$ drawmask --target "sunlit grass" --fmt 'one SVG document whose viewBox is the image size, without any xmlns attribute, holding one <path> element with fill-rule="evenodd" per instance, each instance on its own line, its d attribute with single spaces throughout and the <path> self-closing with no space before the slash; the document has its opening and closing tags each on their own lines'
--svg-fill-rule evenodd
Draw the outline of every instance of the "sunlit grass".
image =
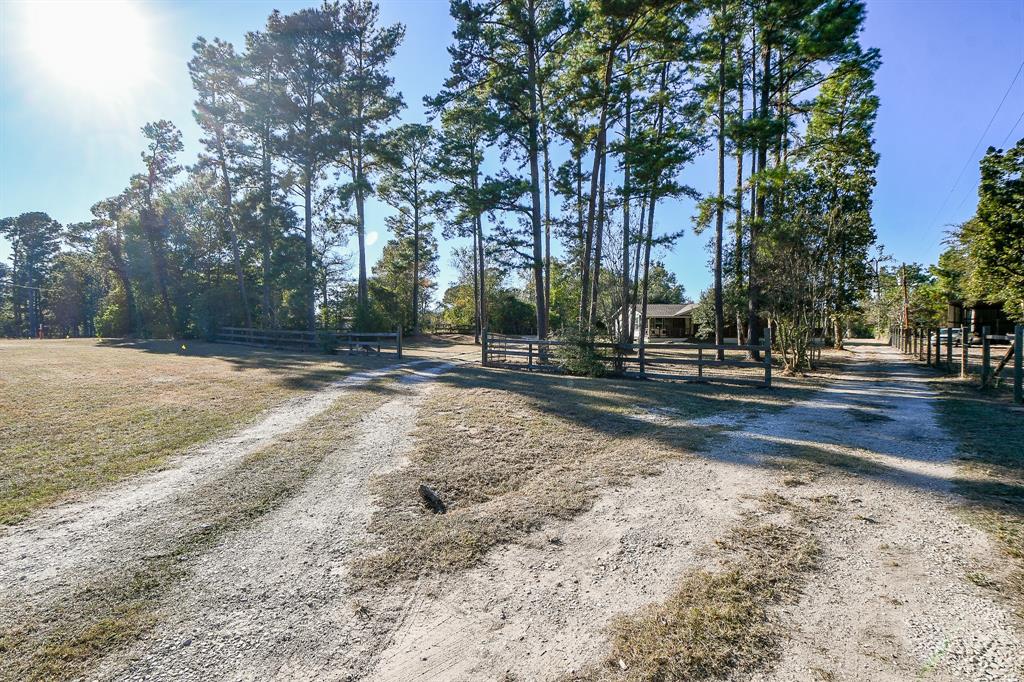
<svg viewBox="0 0 1024 682">
<path fill-rule="evenodd" d="M 273 404 L 343 376 L 351 366 L 328 356 L 279 354 L 215 344 L 159 342 L 126 345 L 88 340 L 62 341 L 0 341 L 0 525 L 14 523 L 37 509 L 160 466 L 192 445 L 207 441 L 248 421 Z M 359 359 L 359 366 L 380 364 L 382 360 Z"/>
<path fill-rule="evenodd" d="M 940 391 L 939 414 L 949 433 L 958 440 L 962 474 L 957 481 L 957 489 L 968 501 L 966 515 L 969 520 L 993 536 L 1011 558 L 1017 562 L 1019 568 L 1005 582 L 1005 591 L 1024 613 L 1024 411 L 1012 404 L 1010 391 L 1002 389 L 979 391 L 974 383 L 955 379 L 936 381 Z"/>
</svg>

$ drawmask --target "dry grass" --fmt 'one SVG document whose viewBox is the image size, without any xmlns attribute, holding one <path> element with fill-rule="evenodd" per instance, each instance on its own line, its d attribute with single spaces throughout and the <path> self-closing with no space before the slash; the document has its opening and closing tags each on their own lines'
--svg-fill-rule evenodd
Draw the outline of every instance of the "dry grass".
<svg viewBox="0 0 1024 682">
<path fill-rule="evenodd" d="M 965 518 L 992 535 L 1017 566 L 1009 576 L 997 581 L 1000 592 L 1014 602 L 1020 612 L 1024 615 L 1024 412 L 1013 406 L 1010 391 L 1004 388 L 980 392 L 974 382 L 950 378 L 936 380 L 935 385 L 939 391 L 938 412 L 949 433 L 959 441 L 960 468 L 965 475 L 957 481 L 957 489 L 966 500 Z"/>
<path fill-rule="evenodd" d="M 83 339 L 62 341 L 0 341 L 0 525 L 17 522 L 31 511 L 161 465 L 190 446 L 208 440 L 251 419 L 277 401 L 312 389 L 347 373 L 353 366 L 346 358 L 265 352 L 241 347 L 189 342 L 118 343 Z M 372 366 L 389 361 L 358 358 L 356 367 Z"/>
<path fill-rule="evenodd" d="M 295 494 L 328 454 L 351 438 L 351 429 L 363 415 L 377 407 L 390 396 L 379 383 L 365 386 L 356 410 L 351 403 L 339 403 L 291 433 L 288 437 L 247 457 L 234 468 L 192 490 L 179 500 L 183 512 L 164 538 L 151 538 L 155 546 L 144 556 L 84 587 L 46 612 L 26 614 L 18 624 L 0 629 L 0 680 L 33 680 L 66 679 L 83 675 L 97 659 L 134 641 L 156 623 L 156 609 L 172 588 L 186 576 L 195 557 L 222 539 L 225 534 L 249 526 Z"/>
<path fill-rule="evenodd" d="M 789 515 L 789 522 L 768 522 L 749 515 L 744 524 L 734 528 L 715 544 L 725 554 L 719 570 L 693 569 L 682 578 L 672 595 L 663 603 L 651 605 L 638 613 L 617 619 L 611 626 L 612 650 L 603 667 L 584 672 L 583 679 L 646 682 L 657 680 L 687 681 L 726 678 L 764 668 L 778 655 L 783 636 L 772 607 L 797 595 L 806 574 L 815 567 L 820 549 L 810 530 L 819 512 L 776 495 L 761 501 L 765 512 Z"/>
<path fill-rule="evenodd" d="M 804 393 L 795 388 L 766 391 L 732 387 L 554 377 L 517 372 L 467 369 L 446 376 L 420 411 L 416 449 L 406 466 L 372 481 L 378 509 L 369 528 L 375 537 L 354 570 L 364 583 L 382 584 L 427 573 L 452 572 L 475 565 L 491 547 L 513 541 L 543 526 L 546 520 L 569 518 L 590 508 L 602 489 L 661 471 L 664 461 L 701 449 L 722 428 L 680 424 L 680 420 L 695 419 L 726 411 L 745 412 L 785 407 Z M 435 516 L 423 507 L 415 491 L 423 483 L 438 492 L 448 507 L 448 513 Z M 660 424 L 642 419 L 653 411 L 666 409 L 679 418 Z"/>
</svg>

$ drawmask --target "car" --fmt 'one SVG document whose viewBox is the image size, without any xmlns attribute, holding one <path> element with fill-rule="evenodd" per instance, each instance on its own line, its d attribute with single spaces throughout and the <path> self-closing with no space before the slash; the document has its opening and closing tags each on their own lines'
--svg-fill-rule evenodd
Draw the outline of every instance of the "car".
<svg viewBox="0 0 1024 682">
<path fill-rule="evenodd" d="M 962 331 L 961 328 L 940 328 L 939 333 L 942 345 L 946 345 L 950 330 L 952 333 L 952 344 L 954 347 L 961 346 L 963 341 Z M 931 345 L 935 345 L 936 340 L 934 331 L 929 337 Z"/>
</svg>

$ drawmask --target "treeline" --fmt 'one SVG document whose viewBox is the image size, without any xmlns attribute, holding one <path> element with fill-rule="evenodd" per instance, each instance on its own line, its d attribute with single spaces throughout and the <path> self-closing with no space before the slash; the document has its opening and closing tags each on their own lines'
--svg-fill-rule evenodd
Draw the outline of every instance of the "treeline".
<svg viewBox="0 0 1024 682">
<path fill-rule="evenodd" d="M 871 312 L 871 320 L 864 320 L 882 333 L 901 326 L 933 328 L 947 325 L 948 304 L 957 303 L 969 307 L 982 303 L 1000 307 L 1008 321 L 1024 322 L 1024 138 L 1007 150 L 990 147 L 981 161 L 977 208 L 974 216 L 951 230 L 947 236 L 947 247 L 934 265 L 888 263 L 879 267 L 877 288 L 864 302 L 863 309 Z"/>
<path fill-rule="evenodd" d="M 515 307 L 515 324 L 543 336 L 555 333 L 609 334 L 614 327 L 624 343 L 640 333 L 628 308 L 652 303 L 655 257 L 682 237 L 685 225 L 659 230 L 658 207 L 688 196 L 701 202 L 694 229 L 710 231 L 714 336 L 720 342 L 731 325 L 743 339 L 759 339 L 764 323 L 773 325 L 790 369 L 807 365 L 810 336 L 827 327 L 838 344 L 872 277 L 867 253 L 875 238 L 869 215 L 876 162 L 871 135 L 877 109 L 873 79 L 880 57 L 857 42 L 865 11 L 858 0 L 668 2 L 629 0 L 451 0 L 455 27 L 450 73 L 438 95 L 427 98 L 428 122 L 394 125 L 404 105 L 388 69 L 406 29 L 380 25 L 377 6 L 367 0 L 350 0 L 284 15 L 277 12 L 237 50 L 228 42 L 198 39 L 189 68 L 196 91 L 195 116 L 204 133 L 202 156 L 186 170 L 178 166 L 181 136 L 169 121 L 148 124 L 140 171 L 122 194 L 94 206 L 94 220 L 62 229 L 40 213 L 7 220 L 4 228 L 16 245 L 9 281 L 17 283 L 10 323 L 18 334 L 47 314 L 54 325 L 84 333 L 201 334 L 218 324 L 297 327 L 402 324 L 415 331 L 427 311 L 437 269 L 437 237 L 465 237 L 472 246 L 455 255 L 462 279 L 441 298 L 444 316 L 494 325 Z M 391 205 L 384 256 L 369 273 L 365 255 L 367 201 Z M 690 187 L 686 169 L 707 151 L 718 159 L 715 187 Z M 349 235 L 357 242 L 354 264 L 338 256 Z M 53 240 L 25 236 L 26 226 L 58 233 Z M 57 316 L 57 301 L 76 302 Z"/>
</svg>

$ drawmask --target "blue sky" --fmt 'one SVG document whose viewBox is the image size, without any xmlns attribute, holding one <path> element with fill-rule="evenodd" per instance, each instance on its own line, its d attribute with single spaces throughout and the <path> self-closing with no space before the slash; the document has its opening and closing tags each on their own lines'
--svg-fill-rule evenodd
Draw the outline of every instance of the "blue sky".
<svg viewBox="0 0 1024 682">
<path fill-rule="evenodd" d="M 114 82 L 88 83 L 70 75 L 79 63 L 65 63 L 59 74 L 40 65 L 54 66 L 46 38 L 25 23 L 25 5 L 0 0 L 0 217 L 40 209 L 64 223 L 87 219 L 93 202 L 119 192 L 138 168 L 143 141 L 138 129 L 144 122 L 166 117 L 183 129 L 186 149 L 181 161 L 190 164 L 198 150 L 199 134 L 191 115 L 192 91 L 185 65 L 195 36 L 222 37 L 240 45 L 245 31 L 259 28 L 272 8 L 287 12 L 312 3 L 247 1 L 135 3 L 145 26 L 138 41 L 90 43 L 128 68 L 145 71 L 126 92 Z M 897 260 L 933 262 L 940 251 L 946 226 L 970 216 L 975 206 L 977 162 L 989 145 L 1001 145 L 1024 110 L 1024 73 L 1016 82 L 980 144 L 974 149 L 1024 58 L 1024 0 L 870 0 L 862 44 L 881 49 L 883 64 L 877 78 L 881 108 L 876 129 L 877 148 L 881 155 L 873 214 L 881 242 Z M 408 106 L 402 117 L 404 121 L 423 121 L 422 96 L 437 92 L 448 68 L 447 47 L 452 27 L 446 0 L 382 0 L 382 20 L 407 24 L 407 35 L 393 66 L 396 83 Z M 710 282 L 703 238 L 689 233 L 664 259 L 693 297 Z M 691 227 L 692 203 L 678 203 L 659 208 L 658 228 L 665 231 Z M 714 186 L 712 159 L 705 157 L 684 172 L 685 182 L 707 192 Z M 375 261 L 386 238 L 383 225 L 385 210 L 375 206 L 368 215 L 368 228 L 381 236 L 369 249 L 369 258 Z M 452 278 L 449 242 L 442 249 L 442 286 Z M 1021 120 L 1008 143 L 1024 137 L 1024 124 Z M 7 246 L 0 242 L 0 258 L 7 258 Z"/>
</svg>

